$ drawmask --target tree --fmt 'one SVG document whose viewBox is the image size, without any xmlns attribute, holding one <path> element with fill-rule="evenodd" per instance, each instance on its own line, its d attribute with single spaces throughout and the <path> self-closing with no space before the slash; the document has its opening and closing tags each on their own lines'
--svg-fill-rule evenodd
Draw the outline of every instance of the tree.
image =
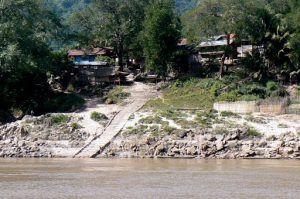
<svg viewBox="0 0 300 199">
<path fill-rule="evenodd" d="M 7 0 L 0 1 L 0 35 L 1 41 L 0 50 L 0 78 L 1 84 L 0 93 L 1 97 L 0 108 L 0 112 L 8 112 L 12 108 L 21 109 L 23 113 L 27 113 L 33 109 L 38 111 L 39 105 L 41 105 L 49 92 L 48 88 L 46 72 L 47 72 L 51 63 L 51 51 L 48 44 L 55 33 L 60 23 L 53 13 L 43 9 L 39 1 L 31 0 L 17 0 L 13 1 Z"/>
<path fill-rule="evenodd" d="M 181 34 L 181 26 L 180 21 L 175 12 L 174 1 L 170 0 L 154 0 L 147 9 L 146 13 L 146 17 L 144 27 L 143 36 L 144 56 L 145 54 L 146 65 L 148 69 L 156 72 L 161 75 L 166 75 L 168 68 L 168 64 L 173 54 L 176 50 L 177 44 L 180 38 Z"/>
<path fill-rule="evenodd" d="M 239 0 L 241 1 L 231 0 L 204 0 L 199 6 L 183 17 L 183 20 L 187 25 L 185 29 L 185 33 L 191 41 L 197 41 L 209 38 L 216 35 L 223 34 L 227 36 L 227 46 L 223 49 L 224 53 L 222 56 L 220 65 L 219 76 L 222 77 L 224 72 L 224 65 L 225 59 L 231 57 L 233 50 L 230 46 L 230 34 L 232 33 L 237 34 L 240 38 L 244 36 L 245 28 L 244 24 L 252 20 L 253 16 L 252 12 L 258 3 L 255 1 Z"/>
<path fill-rule="evenodd" d="M 138 33 L 142 30 L 142 26 L 144 19 L 144 10 L 146 3 L 147 5 L 148 0 L 94 0 L 89 8 L 78 14 L 74 15 L 74 22 L 79 23 L 83 33 L 89 37 L 85 40 L 90 40 L 90 46 L 112 46 L 115 50 L 117 54 L 119 62 L 120 70 L 124 70 L 123 69 L 124 54 L 131 50 L 132 46 L 136 42 Z"/>
</svg>

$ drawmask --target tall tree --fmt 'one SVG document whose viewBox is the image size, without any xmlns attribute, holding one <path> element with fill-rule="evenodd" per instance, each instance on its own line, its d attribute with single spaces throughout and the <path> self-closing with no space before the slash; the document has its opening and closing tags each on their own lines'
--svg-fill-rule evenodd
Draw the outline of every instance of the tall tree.
<svg viewBox="0 0 300 199">
<path fill-rule="evenodd" d="M 120 66 L 120 70 L 124 70 L 123 69 L 124 54 L 131 50 L 132 44 L 134 44 L 136 40 L 138 33 L 141 31 L 144 18 L 144 10 L 146 3 L 147 5 L 148 0 L 94 0 L 88 10 L 84 10 L 83 12 L 76 15 L 74 21 L 81 23 L 82 31 L 92 37 L 88 37 L 88 38 L 94 46 L 99 45 L 108 45 L 114 47 L 117 54 L 119 60 L 118 65 Z"/>
<path fill-rule="evenodd" d="M 7 0 L 2 0 L 0 3 L 0 51 L 0 78 L 1 84 L 0 92 L 2 104 L 0 101 L 0 112 L 9 111 L 10 108 L 16 108 L 20 109 L 25 113 L 32 109 L 37 109 L 40 104 L 42 104 L 48 92 L 48 87 L 46 73 L 48 71 L 51 61 L 51 53 L 48 44 L 60 23 L 53 13 L 43 9 L 39 1 L 31 0 L 17 0 L 13 1 Z"/>
<path fill-rule="evenodd" d="M 179 19 L 176 14 L 173 0 L 154 0 L 147 9 L 145 23 L 144 27 L 143 36 L 144 53 L 148 70 L 152 70 L 162 75 L 166 75 L 168 68 L 168 64 L 173 54 L 176 50 L 177 44 L 181 36 L 181 24 Z"/>
</svg>

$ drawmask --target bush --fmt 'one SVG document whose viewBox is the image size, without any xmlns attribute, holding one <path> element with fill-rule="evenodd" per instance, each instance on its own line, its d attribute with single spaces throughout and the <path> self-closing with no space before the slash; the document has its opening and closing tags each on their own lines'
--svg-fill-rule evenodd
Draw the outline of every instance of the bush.
<svg viewBox="0 0 300 199">
<path fill-rule="evenodd" d="M 228 111 L 223 111 L 219 114 L 223 117 L 239 117 L 239 115 L 235 113 Z"/>
<path fill-rule="evenodd" d="M 150 116 L 143 118 L 142 117 L 139 121 L 139 123 L 146 124 L 158 124 L 162 123 L 162 119 L 158 116 L 157 115 L 155 116 Z"/>
<path fill-rule="evenodd" d="M 51 117 L 51 124 L 56 125 L 65 124 L 69 122 L 71 118 L 69 116 L 65 115 L 54 115 L 52 116 Z"/>
<path fill-rule="evenodd" d="M 101 121 L 106 120 L 109 118 L 107 116 L 101 113 L 97 112 L 92 112 L 90 116 L 91 119 L 98 122 Z"/>
<path fill-rule="evenodd" d="M 170 135 L 174 130 L 177 130 L 175 128 L 168 126 L 170 125 L 164 124 L 166 125 L 162 125 L 162 129 L 163 133 L 168 134 L 166 135 Z"/>
<path fill-rule="evenodd" d="M 249 115 L 245 117 L 245 121 L 246 120 L 250 122 L 262 124 L 266 124 L 267 123 L 265 119 L 263 118 L 255 117 L 251 115 Z"/>
<path fill-rule="evenodd" d="M 225 135 L 226 135 L 230 133 L 231 132 L 224 127 L 218 127 L 216 128 L 215 128 L 214 132 L 216 133 L 214 134 Z"/>
<path fill-rule="evenodd" d="M 110 103 L 116 104 L 120 104 L 122 102 L 128 97 L 130 96 L 130 93 L 125 92 L 123 87 L 119 86 L 115 87 L 114 89 L 110 90 L 107 96 L 107 101 Z"/>
<path fill-rule="evenodd" d="M 234 91 L 232 91 L 230 92 L 221 94 L 217 99 L 217 101 L 221 101 L 232 102 L 237 101 L 239 98 L 238 94 Z"/>
<path fill-rule="evenodd" d="M 76 130 L 82 128 L 82 126 L 75 122 L 71 124 L 71 128 L 74 130 Z"/>
<path fill-rule="evenodd" d="M 238 100 L 243 101 L 256 101 L 260 99 L 260 97 L 259 96 L 251 95 L 244 95 L 238 98 L 240 99 Z"/>
<path fill-rule="evenodd" d="M 272 81 L 268 81 L 266 84 L 266 89 L 270 92 L 274 91 L 278 89 L 278 84 L 276 82 Z"/>
<path fill-rule="evenodd" d="M 76 110 L 80 108 L 84 105 L 85 101 L 85 100 L 78 96 L 74 94 L 71 94 L 57 93 L 46 101 L 44 105 L 45 112 L 57 112 L 61 113 L 66 112 L 71 112 Z"/>
<path fill-rule="evenodd" d="M 263 135 L 255 129 L 251 128 L 250 128 L 247 133 L 249 135 L 247 136 L 253 137 L 257 137 L 261 138 Z"/>
</svg>

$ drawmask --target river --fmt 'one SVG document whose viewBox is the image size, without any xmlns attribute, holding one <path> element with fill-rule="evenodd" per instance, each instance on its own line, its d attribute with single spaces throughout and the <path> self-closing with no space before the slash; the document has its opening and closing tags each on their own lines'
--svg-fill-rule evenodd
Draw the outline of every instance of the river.
<svg viewBox="0 0 300 199">
<path fill-rule="evenodd" d="M 220 198 L 231 199 L 235 198 L 239 199 L 248 198 L 256 199 L 277 198 L 300 198 L 300 161 L 294 160 L 202 160 L 138 159 L 24 159 L 0 159 L 0 198 L 22 198 L 35 199 L 52 198 L 56 199 L 101 198 L 201 198 L 215 199 Z"/>
</svg>

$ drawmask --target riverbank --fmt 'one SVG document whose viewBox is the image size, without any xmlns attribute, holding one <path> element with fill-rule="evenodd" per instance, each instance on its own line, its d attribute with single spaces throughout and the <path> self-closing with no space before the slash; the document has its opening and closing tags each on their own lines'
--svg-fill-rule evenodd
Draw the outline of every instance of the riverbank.
<svg viewBox="0 0 300 199">
<path fill-rule="evenodd" d="M 249 158 L 272 159 L 300 159 L 300 139 L 296 122 L 299 121 L 296 115 L 274 116 L 264 117 L 267 122 L 263 123 L 245 122 L 243 118 L 250 117 L 246 115 L 238 119 L 236 115 L 223 117 L 218 114 L 210 127 L 189 126 L 179 128 L 179 123 L 163 117 L 156 123 L 150 120 L 149 112 L 142 110 L 132 116 L 123 129 L 106 147 L 99 152 L 98 158 L 192 158 L 215 159 L 238 159 Z M 61 118 L 60 115 L 50 114 L 38 117 L 26 117 L 21 121 L 5 125 L 0 127 L 0 157 L 10 158 L 14 157 L 21 158 L 71 158 L 79 151 L 95 136 L 86 132 L 84 128 L 77 128 L 74 124 L 79 124 L 82 119 L 74 116 L 68 116 L 68 122 L 61 124 L 53 124 L 53 119 Z M 284 126 L 283 122 L 283 118 L 288 119 L 290 126 Z M 232 120 L 237 124 L 242 124 L 234 126 Z M 257 131 L 263 127 L 265 131 Z M 260 117 L 253 117 L 258 121 Z M 273 125 L 273 129 L 269 128 L 269 125 Z M 218 120 L 221 125 L 214 122 Z M 196 117 L 190 115 L 188 118 Z M 168 126 L 165 124 L 168 120 Z M 279 125 L 276 126 L 276 120 Z"/>
<path fill-rule="evenodd" d="M 215 159 L 241 159 L 246 158 L 269 159 L 300 159 L 300 138 L 292 133 L 286 133 L 278 135 L 264 136 L 255 137 L 249 128 L 242 128 L 227 134 L 217 134 L 214 132 L 207 130 L 191 131 L 193 130 L 178 130 L 172 135 L 163 137 L 155 138 L 123 137 L 116 138 L 112 143 L 99 157 L 137 158 L 192 158 Z"/>
<path fill-rule="evenodd" d="M 160 91 L 164 86 L 147 85 L 142 83 L 136 83 L 124 88 L 124 92 L 128 93 L 128 97 L 118 104 L 104 104 L 103 100 L 93 99 L 87 101 L 86 108 L 77 112 L 62 114 L 49 114 L 38 117 L 27 116 L 20 121 L 0 126 L 0 157 L 41 158 L 51 158 L 55 157 L 64 158 L 80 157 L 117 158 L 190 158 L 223 159 L 260 158 L 271 159 L 298 159 L 300 155 L 300 115 L 271 115 L 256 113 L 238 114 L 230 112 L 218 112 L 212 109 L 212 105 L 208 94 L 191 86 L 186 93 L 177 88 L 171 92 Z M 195 96 L 186 96 L 194 90 L 198 92 Z"/>
</svg>

